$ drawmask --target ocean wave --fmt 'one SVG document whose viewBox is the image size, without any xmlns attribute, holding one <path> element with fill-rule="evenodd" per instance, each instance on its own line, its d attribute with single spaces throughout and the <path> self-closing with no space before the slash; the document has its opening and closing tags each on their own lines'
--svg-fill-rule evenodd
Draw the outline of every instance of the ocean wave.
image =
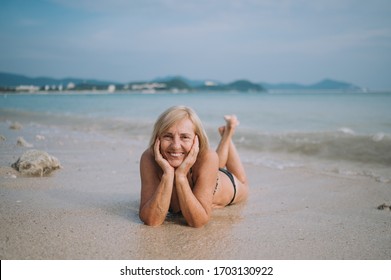
<svg viewBox="0 0 391 280">
<path fill-rule="evenodd" d="M 270 156 L 250 157 L 248 156 L 244 158 L 243 162 L 252 164 L 256 165 L 260 165 L 273 169 L 283 170 L 291 168 L 296 168 L 305 167 L 305 165 L 301 163 L 296 162 L 292 160 L 274 158 Z"/>
<path fill-rule="evenodd" d="M 387 176 L 378 172 L 371 170 L 358 170 L 346 169 L 338 167 L 336 167 L 327 171 L 340 175 L 352 177 L 366 177 L 375 180 L 376 182 L 383 183 L 390 183 L 391 179 Z"/>
<path fill-rule="evenodd" d="M 251 133 L 243 133 L 239 138 L 238 145 L 245 148 L 261 152 L 267 152 L 291 154 L 335 160 L 343 160 L 366 163 L 374 163 L 391 166 L 391 136 L 381 132 L 371 135 L 358 135 L 352 130 L 347 128 L 331 132 L 300 132 L 275 134 L 259 133 L 255 132 Z"/>
<path fill-rule="evenodd" d="M 60 127 L 64 127 L 76 130 L 95 132 L 104 132 L 116 134 L 127 135 L 130 137 L 137 136 L 144 136 L 151 133 L 153 124 L 150 120 L 122 118 L 110 118 L 102 116 L 98 117 L 94 116 L 89 116 L 78 114 L 38 112 L 4 109 L 0 109 L 0 121 L 7 121 L 18 120 L 23 123 L 33 123 Z"/>
<path fill-rule="evenodd" d="M 328 159 L 336 161 L 342 160 L 391 166 L 391 135 L 387 133 L 381 132 L 370 134 L 360 134 L 348 127 L 342 127 L 334 131 L 318 132 L 300 132 L 272 133 L 263 133 L 258 130 L 252 129 L 244 129 L 238 130 L 235 140 L 238 146 L 257 152 L 277 153 L 281 154 L 305 156 L 320 159 Z M 152 129 L 153 123 L 152 119 L 133 118 L 94 117 L 72 114 L 73 115 L 56 114 L 37 112 L 27 112 L 15 110 L 8 110 L 0 109 L 0 120 L 18 120 L 24 122 L 34 122 L 54 126 L 64 126 L 72 129 L 103 132 L 124 137 L 129 137 L 148 142 Z M 216 134 L 216 129 L 211 130 L 207 129 L 210 133 L 212 142 L 216 142 L 220 139 Z M 280 163 L 269 163 L 281 167 Z"/>
</svg>

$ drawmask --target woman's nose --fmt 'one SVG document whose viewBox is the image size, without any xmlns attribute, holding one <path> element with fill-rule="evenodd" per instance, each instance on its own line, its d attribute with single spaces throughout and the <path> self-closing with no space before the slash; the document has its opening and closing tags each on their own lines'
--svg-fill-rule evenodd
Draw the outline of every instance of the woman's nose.
<svg viewBox="0 0 391 280">
<path fill-rule="evenodd" d="M 179 137 L 174 137 L 172 143 L 172 147 L 173 145 L 176 149 L 178 147 L 179 148 L 181 146 Z"/>
</svg>

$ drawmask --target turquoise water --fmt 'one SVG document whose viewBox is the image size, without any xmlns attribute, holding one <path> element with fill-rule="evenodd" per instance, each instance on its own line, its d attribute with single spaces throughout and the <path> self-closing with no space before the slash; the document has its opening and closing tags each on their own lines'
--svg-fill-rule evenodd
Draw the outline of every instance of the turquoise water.
<svg viewBox="0 0 391 280">
<path fill-rule="evenodd" d="M 93 124 L 95 129 L 133 136 L 141 135 L 147 138 L 158 115 L 167 108 L 174 105 L 186 105 L 192 107 L 199 115 L 210 135 L 212 142 L 218 141 L 217 127 L 224 123 L 223 118 L 224 114 L 236 114 L 240 121 L 236 139 L 238 146 L 249 151 L 248 159 L 258 164 L 266 154 L 269 162 L 285 162 L 281 166 L 290 166 L 293 157 L 296 166 L 301 166 L 302 160 L 309 159 L 316 162 L 325 161 L 337 164 L 353 163 L 360 166 L 365 165 L 365 170 L 387 169 L 391 166 L 391 93 L 323 93 L 296 93 L 263 94 L 231 93 L 145 94 L 81 94 L 77 93 L 51 94 L 8 94 L 0 95 L 0 115 L 6 115 L 10 112 L 27 116 L 31 115 L 35 121 L 49 119 L 64 123 L 72 123 L 81 127 Z"/>
</svg>

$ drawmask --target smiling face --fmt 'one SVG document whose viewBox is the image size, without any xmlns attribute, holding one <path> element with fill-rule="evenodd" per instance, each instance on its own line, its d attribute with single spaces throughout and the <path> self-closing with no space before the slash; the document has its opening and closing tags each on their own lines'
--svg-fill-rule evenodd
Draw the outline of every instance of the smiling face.
<svg viewBox="0 0 391 280">
<path fill-rule="evenodd" d="M 169 163 L 173 168 L 179 167 L 190 151 L 193 144 L 195 135 L 194 126 L 190 119 L 186 118 L 175 123 L 166 131 L 161 134 L 160 139 L 160 150 L 162 155 Z"/>
</svg>

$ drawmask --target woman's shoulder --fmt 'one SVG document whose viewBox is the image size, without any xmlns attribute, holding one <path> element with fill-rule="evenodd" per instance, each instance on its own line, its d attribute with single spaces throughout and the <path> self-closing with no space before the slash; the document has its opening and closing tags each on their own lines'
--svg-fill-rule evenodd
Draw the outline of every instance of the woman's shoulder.
<svg viewBox="0 0 391 280">
<path fill-rule="evenodd" d="M 147 172 L 148 176 L 149 176 L 155 172 L 157 173 L 155 174 L 160 174 L 159 167 L 155 160 L 154 154 L 152 149 L 151 148 L 147 148 L 142 154 L 140 160 L 140 170 L 146 172 Z"/>
<path fill-rule="evenodd" d="M 153 161 L 154 159 L 154 154 L 152 149 L 150 148 L 146 149 L 142 154 L 140 160 L 141 162 L 146 161 Z"/>
<path fill-rule="evenodd" d="M 205 152 L 207 153 L 204 153 L 208 155 L 206 156 L 213 157 L 214 157 L 218 159 L 218 155 L 216 151 L 210 148 Z"/>
<path fill-rule="evenodd" d="M 208 149 L 201 155 L 199 159 L 199 163 L 202 165 L 217 164 L 218 166 L 218 156 L 216 152 L 217 151 L 211 150 L 213 149 Z"/>
</svg>

